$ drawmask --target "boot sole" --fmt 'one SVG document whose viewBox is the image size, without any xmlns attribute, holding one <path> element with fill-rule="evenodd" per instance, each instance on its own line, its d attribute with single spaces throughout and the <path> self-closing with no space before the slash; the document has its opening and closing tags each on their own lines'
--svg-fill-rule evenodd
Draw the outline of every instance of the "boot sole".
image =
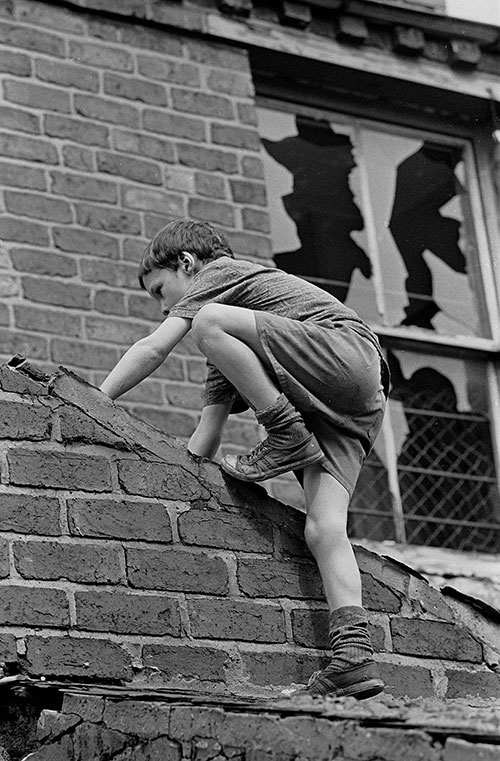
<svg viewBox="0 0 500 761">
<path fill-rule="evenodd" d="M 309 465 L 324 459 L 324 454 L 321 452 L 317 452 L 312 456 L 281 466 L 277 466 L 268 472 L 260 473 L 255 476 L 249 476 L 241 472 L 227 463 L 224 457 L 220 464 L 221 468 L 228 474 L 240 480 L 248 482 L 257 482 L 264 481 L 290 471 L 295 470 L 299 470 Z"/>
</svg>

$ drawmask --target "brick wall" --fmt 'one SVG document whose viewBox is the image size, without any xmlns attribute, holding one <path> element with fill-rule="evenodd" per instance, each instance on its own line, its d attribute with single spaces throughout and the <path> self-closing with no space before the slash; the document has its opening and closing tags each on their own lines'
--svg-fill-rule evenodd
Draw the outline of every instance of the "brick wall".
<svg viewBox="0 0 500 761">
<path fill-rule="evenodd" d="M 244 485 L 224 476 L 215 463 L 194 461 L 178 439 L 166 436 L 114 404 L 86 382 L 65 369 L 49 380 L 38 369 L 30 374 L 6 365 L 0 368 L 0 474 L 0 660 L 32 677 L 135 684 L 143 682 L 263 695 L 292 682 L 303 682 L 325 662 L 327 611 L 317 570 L 302 539 L 304 515 L 268 497 L 261 487 Z M 389 694 L 457 698 L 469 695 L 500 698 L 498 617 L 486 609 L 476 609 L 466 600 L 445 596 L 404 565 L 357 547 L 373 641 Z"/>
<path fill-rule="evenodd" d="M 288 705 L 249 705 L 232 703 L 196 705 L 187 698 L 166 700 L 157 695 L 155 702 L 116 695 L 86 695 L 74 690 L 65 695 L 61 712 L 44 711 L 39 724 L 39 749 L 25 761 L 83 761 L 112 758 L 121 761 L 328 761 L 398 761 L 404 758 L 408 761 L 498 761 L 500 749 L 500 738 L 495 710 L 491 708 L 453 707 L 441 706 L 439 711 L 393 701 L 390 706 L 378 704 L 376 710 L 365 704 L 354 709 L 352 703 L 302 707 Z"/>
<path fill-rule="evenodd" d="M 119 18 L 48 2 L 11 0 L 0 7 L 0 357 L 5 360 L 18 351 L 50 370 L 62 363 L 98 385 L 128 346 L 158 325 L 159 308 L 139 289 L 136 276 L 137 262 L 147 240 L 170 219 L 187 216 L 212 222 L 225 229 L 238 254 L 265 262 L 271 256 L 259 137 L 256 128 L 253 85 L 246 50 L 144 23 L 147 3 L 115 3 Z M 138 416 L 179 437 L 190 437 L 199 416 L 205 363 L 188 338 L 155 375 L 122 399 Z M 256 426 L 249 417 L 231 422 L 227 438 L 238 447 L 255 437 Z M 203 11 L 192 11 L 192 26 L 202 26 Z"/>
</svg>

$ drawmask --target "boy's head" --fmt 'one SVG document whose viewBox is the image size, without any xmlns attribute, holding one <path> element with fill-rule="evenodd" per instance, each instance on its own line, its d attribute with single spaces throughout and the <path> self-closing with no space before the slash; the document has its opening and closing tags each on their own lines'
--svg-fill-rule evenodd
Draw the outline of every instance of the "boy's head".
<svg viewBox="0 0 500 761">
<path fill-rule="evenodd" d="M 186 252 L 196 256 L 200 262 L 205 263 L 224 256 L 235 258 L 229 243 L 225 236 L 208 223 L 189 220 L 176 220 L 166 225 L 155 235 L 146 248 L 140 261 L 138 274 L 140 285 L 144 288 L 143 277 L 154 269 L 167 269 L 176 270 L 179 264 L 179 256 Z"/>
</svg>

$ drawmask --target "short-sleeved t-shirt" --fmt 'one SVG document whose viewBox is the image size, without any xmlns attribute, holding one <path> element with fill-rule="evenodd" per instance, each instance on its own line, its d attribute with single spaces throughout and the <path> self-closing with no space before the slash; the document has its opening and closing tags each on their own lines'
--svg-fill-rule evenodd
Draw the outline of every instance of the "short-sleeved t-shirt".
<svg viewBox="0 0 500 761">
<path fill-rule="evenodd" d="M 193 319 L 204 304 L 213 303 L 226 304 L 269 313 L 299 321 L 312 321 L 326 326 L 339 321 L 349 320 L 357 322 L 371 332 L 356 313 L 330 294 L 311 283 L 278 269 L 267 267 L 245 260 L 236 260 L 225 256 L 205 265 L 195 276 L 186 293 L 171 309 L 169 315 Z M 205 405 L 237 400 L 239 396 L 232 384 L 214 367 L 209 364 L 204 397 Z M 247 408 L 245 404 L 233 407 L 234 412 Z"/>
</svg>

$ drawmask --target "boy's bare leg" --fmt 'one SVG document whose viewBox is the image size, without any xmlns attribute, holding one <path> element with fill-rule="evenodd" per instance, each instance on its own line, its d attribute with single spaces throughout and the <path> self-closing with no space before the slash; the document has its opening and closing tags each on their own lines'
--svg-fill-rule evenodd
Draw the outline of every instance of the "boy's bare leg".
<svg viewBox="0 0 500 761">
<path fill-rule="evenodd" d="M 215 365 L 223 374 L 256 409 L 264 409 L 275 402 L 280 392 L 267 373 L 261 360 L 265 357 L 259 338 L 254 313 L 250 310 L 238 307 L 218 304 L 210 304 L 203 307 L 193 321 L 191 330 L 198 347 L 211 363 Z"/>
<path fill-rule="evenodd" d="M 304 468 L 304 489 L 307 513 L 306 517 L 305 538 L 319 568 L 329 608 L 329 636 L 333 659 L 324 670 L 313 675 L 305 691 L 311 695 L 351 695 L 359 699 L 371 697 L 381 692 L 384 686 L 373 658 L 373 651 L 368 630 L 368 620 L 361 601 L 361 579 L 355 556 L 347 535 L 347 513 L 350 500 L 347 492 L 337 479 L 316 463 Z"/>
<path fill-rule="evenodd" d="M 246 455 L 228 455 L 221 461 L 221 467 L 228 473 L 239 479 L 247 481 L 262 481 L 288 471 L 301 468 L 324 457 L 316 439 L 306 428 L 301 416 L 273 382 L 264 365 L 265 354 L 258 335 L 254 312 L 238 307 L 216 304 L 209 304 L 200 309 L 192 324 L 192 333 L 197 346 L 212 364 L 216 366 L 254 408 L 257 419 L 265 428 L 268 434 L 267 439 Z"/>
<path fill-rule="evenodd" d="M 304 468 L 304 493 L 307 512 L 306 516 L 305 535 L 306 542 L 317 563 L 330 611 L 343 606 L 361 606 L 361 577 L 352 547 L 347 535 L 347 515 L 350 499 L 348 493 L 338 480 L 319 465 L 312 465 Z"/>
</svg>

